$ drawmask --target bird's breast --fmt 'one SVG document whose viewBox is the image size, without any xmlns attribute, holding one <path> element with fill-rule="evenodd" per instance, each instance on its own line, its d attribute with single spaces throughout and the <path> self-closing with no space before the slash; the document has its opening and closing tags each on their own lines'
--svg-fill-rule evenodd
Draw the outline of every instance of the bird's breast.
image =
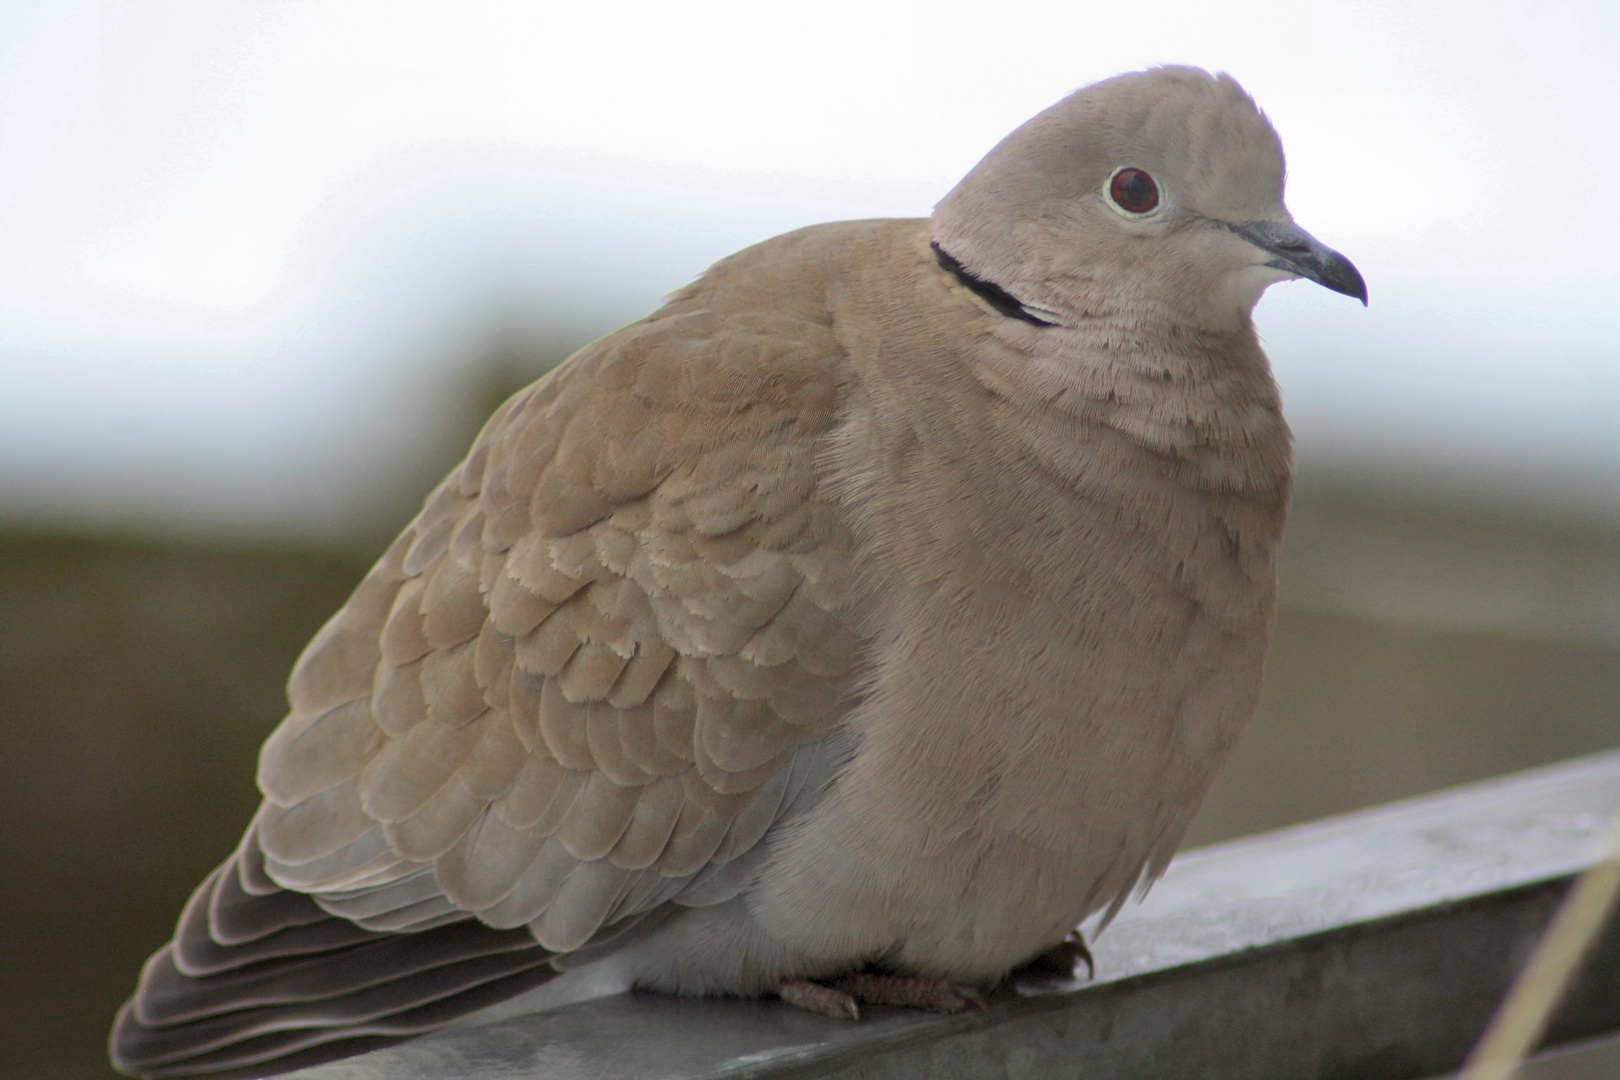
<svg viewBox="0 0 1620 1080">
<path fill-rule="evenodd" d="M 947 444 L 921 436 L 892 449 L 883 477 L 866 475 L 847 487 L 873 622 L 869 691 L 848 722 L 857 750 L 821 803 L 781 836 L 751 905 L 762 925 L 812 954 L 883 960 L 919 973 L 981 979 L 993 977 L 1054 943 L 1090 912 L 1106 906 L 1170 854 L 1255 701 L 1274 606 L 1273 544 L 1247 534 L 1228 506 L 1145 473 L 1132 477 L 1127 459 L 1081 483 L 1050 462 L 1003 451 L 990 469 L 975 470 Z M 1109 499 L 1097 498 L 1088 485 L 1108 484 Z"/>
</svg>

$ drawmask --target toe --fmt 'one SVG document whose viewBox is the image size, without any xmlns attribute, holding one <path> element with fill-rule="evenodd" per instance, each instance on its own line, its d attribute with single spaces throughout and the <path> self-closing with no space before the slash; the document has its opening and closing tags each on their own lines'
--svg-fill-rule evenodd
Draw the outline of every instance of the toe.
<svg viewBox="0 0 1620 1080">
<path fill-rule="evenodd" d="M 860 1016 L 859 1006 L 855 997 L 839 989 L 804 980 L 793 980 L 782 984 L 777 991 L 780 999 L 788 1004 L 838 1020 L 858 1020 Z"/>
<path fill-rule="evenodd" d="M 859 1001 L 874 1004 L 892 1005 L 948 1013 L 960 1012 L 971 1004 L 983 1009 L 988 1008 L 985 998 L 977 990 L 938 979 L 912 978 L 881 974 L 859 973 L 836 979 L 832 985 Z"/>
</svg>

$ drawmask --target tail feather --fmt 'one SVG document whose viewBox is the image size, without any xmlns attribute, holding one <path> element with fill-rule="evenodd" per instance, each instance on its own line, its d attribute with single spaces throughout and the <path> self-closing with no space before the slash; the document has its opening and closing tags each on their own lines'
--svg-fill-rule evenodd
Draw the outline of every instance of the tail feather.
<svg viewBox="0 0 1620 1080">
<path fill-rule="evenodd" d="M 170 1026 L 220 1014 L 239 1015 L 241 1011 L 266 1006 L 308 1003 L 333 1015 L 359 1007 L 362 993 L 414 975 L 411 985 L 427 999 L 444 995 L 447 975 L 439 969 L 454 969 L 451 987 L 464 978 L 482 980 L 478 972 L 499 958 L 506 972 L 549 961 L 550 955 L 525 931 L 492 931 L 470 920 L 414 935 L 380 935 L 373 941 L 321 954 L 293 956 L 230 969 L 200 978 L 180 972 L 164 949 L 154 956 L 144 971 L 135 1002 L 135 1017 L 147 1026 Z M 408 1002 L 405 988 L 392 991 L 399 1002 Z"/>
<path fill-rule="evenodd" d="M 198 888 L 181 916 L 174 940 L 148 961 L 134 997 L 121 1009 L 112 1034 L 111 1055 L 119 1070 L 142 1076 L 261 1076 L 340 1057 L 415 1036 L 530 989 L 558 975 L 550 953 L 524 929 L 494 930 L 469 917 L 414 932 L 373 932 L 327 912 L 306 895 L 277 888 L 267 877 L 252 829 L 239 850 Z"/>
<path fill-rule="evenodd" d="M 210 910 L 220 882 L 234 879 L 230 861 L 214 871 L 195 891 L 182 912 L 172 944 L 173 964 L 183 974 L 201 977 L 258 962 L 305 954 L 325 953 L 375 939 L 377 935 L 343 919 L 332 918 L 306 895 L 284 891 L 253 899 L 264 903 L 263 912 L 253 913 L 251 904 L 233 904 L 225 941 L 217 936 Z"/>
<path fill-rule="evenodd" d="M 224 945 L 234 945 L 263 937 L 278 930 L 314 924 L 324 920 L 326 913 L 306 895 L 274 886 L 268 889 L 248 888 L 245 879 L 258 880 L 245 866 L 258 851 L 257 845 L 244 843 L 234 858 L 221 866 L 209 880 L 214 882 L 206 912 L 210 939 Z"/>
<path fill-rule="evenodd" d="M 248 1017 L 233 1026 L 208 1024 L 178 1028 L 146 1029 L 131 1017 L 128 1005 L 121 1011 L 113 1028 L 111 1052 L 116 1067 L 133 1075 L 154 1078 L 193 1076 L 221 1080 L 230 1077 L 263 1077 L 404 1041 L 443 1027 L 453 1020 L 518 995 L 553 978 L 556 973 L 541 965 L 476 984 L 413 1008 L 364 1021 L 331 1025 L 302 1026 L 290 1007 L 284 1014 Z M 270 1014 L 278 1009 L 246 1011 Z"/>
</svg>

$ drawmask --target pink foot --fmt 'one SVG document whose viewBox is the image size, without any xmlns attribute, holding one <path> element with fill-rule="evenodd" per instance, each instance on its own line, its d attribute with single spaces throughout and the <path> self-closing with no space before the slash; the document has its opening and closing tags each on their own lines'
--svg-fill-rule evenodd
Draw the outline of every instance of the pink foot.
<svg viewBox="0 0 1620 1080">
<path fill-rule="evenodd" d="M 950 983 L 945 980 L 862 973 L 839 977 L 827 985 L 801 980 L 786 982 L 777 990 L 781 1000 L 798 1007 L 837 1019 L 859 1020 L 859 1003 L 890 1005 L 946 1013 L 960 1012 L 970 1004 L 982 1009 L 989 1008 L 985 998 L 975 989 Z"/>
<path fill-rule="evenodd" d="M 973 988 L 954 984 L 942 979 L 912 978 L 888 975 L 860 973 L 842 977 L 833 981 L 832 986 L 862 1002 L 922 1009 L 929 1011 L 951 1013 L 963 1011 L 970 1003 L 982 1010 L 989 1008 L 983 995 Z"/>
<path fill-rule="evenodd" d="M 838 1020 L 859 1020 L 859 1007 L 855 998 L 845 992 L 805 980 L 793 980 L 782 984 L 778 989 L 778 997 L 788 1004 Z"/>
</svg>

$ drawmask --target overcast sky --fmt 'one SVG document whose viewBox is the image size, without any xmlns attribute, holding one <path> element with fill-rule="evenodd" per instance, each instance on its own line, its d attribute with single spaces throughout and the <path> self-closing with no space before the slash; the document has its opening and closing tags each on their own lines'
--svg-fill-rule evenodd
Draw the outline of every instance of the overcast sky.
<svg viewBox="0 0 1620 1080">
<path fill-rule="evenodd" d="M 1620 199 L 1620 7 L 1611 3 L 902 3 L 484 3 L 9 0 L 0 18 L 0 521 L 141 523 L 331 538 L 351 534 L 434 442 L 444 404 L 500 331 L 577 344 L 644 312 L 715 259 L 750 242 L 815 221 L 924 213 L 1006 131 L 1082 83 L 1156 62 L 1185 62 L 1234 73 L 1274 119 L 1289 155 L 1288 204 L 1300 223 L 1360 265 L 1372 291 L 1370 309 L 1302 282 L 1274 287 L 1257 312 L 1304 454 L 1368 468 L 1436 469 L 1466 488 L 1494 486 L 1620 518 Z"/>
</svg>

